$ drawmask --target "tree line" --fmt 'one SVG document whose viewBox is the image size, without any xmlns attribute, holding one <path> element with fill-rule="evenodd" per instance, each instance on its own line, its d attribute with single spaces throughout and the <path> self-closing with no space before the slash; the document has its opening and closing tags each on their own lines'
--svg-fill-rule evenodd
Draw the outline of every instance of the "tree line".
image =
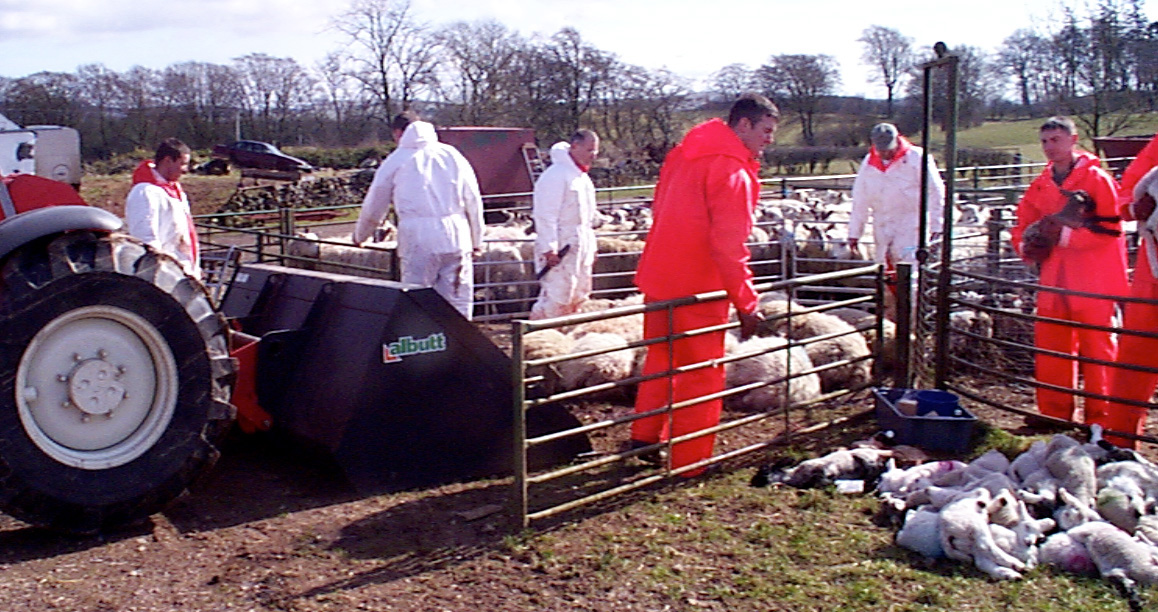
<svg viewBox="0 0 1158 612">
<path fill-rule="evenodd" d="M 582 126 L 594 129 L 604 136 L 604 147 L 614 159 L 658 161 L 692 123 L 749 89 L 769 95 L 802 130 L 799 144 L 811 146 L 861 146 L 869 125 L 885 117 L 897 122 L 905 134 L 919 132 L 922 90 L 919 63 L 933 56 L 897 30 L 876 24 L 864 30 L 859 40 L 872 80 L 885 87 L 885 101 L 839 98 L 840 64 L 830 55 L 778 54 L 756 67 L 733 63 L 718 70 L 699 91 L 691 80 L 671 72 L 631 65 L 585 41 L 577 30 L 567 27 L 550 36 L 524 36 L 495 21 L 457 22 L 438 26 L 418 20 L 407 0 L 357 0 L 331 24 L 346 37 L 347 46 L 314 65 L 257 53 L 236 58 L 227 65 L 189 61 L 158 69 L 137 66 L 120 73 L 99 64 L 82 65 L 74 73 L 42 72 L 18 78 L 0 78 L 0 112 L 21 125 L 64 124 L 81 130 L 85 159 L 103 159 L 138 149 L 148 150 L 164 136 L 177 135 L 199 149 L 240 136 L 287 146 L 343 147 L 375 143 L 387 135 L 390 116 L 411 107 L 441 125 L 502 125 L 534 128 L 543 142 L 553 142 Z M 1100 0 L 1089 9 L 1063 8 L 1041 28 L 1017 30 L 993 53 L 963 44 L 950 50 L 960 56 L 960 118 L 966 126 L 991 118 L 1074 114 L 1089 135 L 1109 135 L 1128 128 L 1140 113 L 1154 110 L 1158 78 L 1158 24 L 1145 20 L 1142 0 Z M 945 115 L 944 81 L 933 82 L 935 119 Z"/>
</svg>

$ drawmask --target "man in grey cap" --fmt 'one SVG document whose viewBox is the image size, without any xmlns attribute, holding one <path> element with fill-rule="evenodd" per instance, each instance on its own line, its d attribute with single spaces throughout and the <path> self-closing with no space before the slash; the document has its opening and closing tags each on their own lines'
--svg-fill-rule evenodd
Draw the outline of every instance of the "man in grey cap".
<svg viewBox="0 0 1158 612">
<path fill-rule="evenodd" d="M 871 214 L 875 241 L 874 260 L 884 264 L 891 270 L 897 262 L 915 263 L 918 244 L 922 149 L 913 145 L 898 133 L 896 126 L 890 123 L 880 123 L 873 127 L 870 136 L 872 146 L 861 165 L 852 188 L 853 202 L 848 233 L 850 246 L 856 250 Z M 934 238 L 940 233 L 944 200 L 944 185 L 931 155 L 928 162 L 927 228 Z"/>
</svg>

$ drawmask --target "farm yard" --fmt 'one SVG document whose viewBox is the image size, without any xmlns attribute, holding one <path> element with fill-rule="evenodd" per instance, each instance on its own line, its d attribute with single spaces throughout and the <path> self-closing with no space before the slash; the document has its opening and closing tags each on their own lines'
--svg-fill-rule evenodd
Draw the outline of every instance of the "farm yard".
<svg viewBox="0 0 1158 612">
<path fill-rule="evenodd" d="M 148 521 L 98 538 L 78 539 L 48 533 L 4 517 L 0 523 L 0 604 L 12 609 L 107 610 L 527 610 L 1126 610 L 1127 603 L 1107 581 L 1040 566 L 1021 581 L 995 581 L 977 569 L 951 560 L 930 561 L 893 543 L 895 530 L 880 514 L 880 502 L 870 494 L 844 494 L 832 489 L 757 488 L 748 485 L 758 468 L 777 458 L 817 456 L 878 434 L 870 392 L 865 390 L 766 420 L 758 426 L 721 434 L 720 453 L 781 435 L 789 425 L 794 432 L 787 444 L 726 461 L 705 477 L 656 485 L 536 522 L 524 531 L 510 513 L 511 479 L 487 480 L 366 496 L 346 486 L 328 457 L 306 454 L 275 435 L 231 436 L 216 469 L 186 497 Z M 1020 415 L 969 402 L 982 423 L 962 461 L 995 447 L 1013 453 L 1046 436 L 1026 428 Z M 954 384 L 983 392 L 997 403 L 1021 409 L 1032 408 L 1030 389 L 977 374 L 954 377 Z M 569 408 L 586 424 L 629 412 L 629 396 L 614 394 L 572 401 Z M 597 477 L 608 482 L 629 481 L 655 471 L 646 463 L 633 459 L 600 472 Z M 479 323 L 495 342 L 509 351 L 510 326 L 499 320 Z M 596 453 L 614 453 L 622 440 L 609 434 L 593 434 Z M 777 215 L 818 215 L 777 205 L 768 199 L 766 217 L 773 224 Z M 831 214 L 810 227 L 813 234 L 840 231 Z M 201 202 L 233 188 L 204 182 Z M 540 495 L 568 500 L 567 481 L 559 489 L 545 488 Z M 769 254 L 768 271 L 775 275 L 784 261 Z M 836 209 L 844 202 L 837 194 L 823 194 Z M 832 421 L 839 426 L 807 430 L 808 426 Z M 1026 365 L 1015 359 L 999 364 L 1014 369 Z M 984 237 L 967 254 L 988 247 Z M 993 355 L 965 342 L 975 355 Z M 769 233 L 764 245 L 783 245 Z M 1001 338 L 1000 318 L 990 333 Z M 609 213 L 609 224 L 627 221 Z"/>
</svg>

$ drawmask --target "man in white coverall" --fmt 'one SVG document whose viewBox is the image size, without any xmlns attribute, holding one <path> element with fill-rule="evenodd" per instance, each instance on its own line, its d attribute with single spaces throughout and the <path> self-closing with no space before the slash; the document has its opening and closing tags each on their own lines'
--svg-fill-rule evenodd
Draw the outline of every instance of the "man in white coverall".
<svg viewBox="0 0 1158 612">
<path fill-rule="evenodd" d="M 592 270 L 597 248 L 592 222 L 596 211 L 595 190 L 587 172 L 598 154 L 599 138 L 592 130 L 579 130 L 566 142 L 558 142 L 550 150 L 552 163 L 535 182 L 533 194 L 533 215 L 536 234 L 535 255 L 537 271 L 549 268 L 540 281 L 540 293 L 531 311 L 531 319 L 556 317 L 576 312 L 582 302 L 589 297 L 592 287 Z M 563 247 L 570 247 L 562 255 Z"/>
<path fill-rule="evenodd" d="M 188 199 L 179 181 L 182 175 L 188 171 L 191 155 L 190 148 L 179 139 L 169 138 L 160 143 L 152 160 L 141 161 L 132 176 L 133 186 L 126 198 L 125 211 L 128 233 L 153 247 L 174 257 L 189 275 L 200 278 L 199 245 Z"/>
<path fill-rule="evenodd" d="M 917 263 L 916 254 L 918 245 L 922 150 L 898 134 L 897 128 L 888 122 L 873 126 L 870 136 L 872 147 L 859 168 L 852 190 L 853 201 L 848 231 L 849 246 L 855 251 L 871 213 L 875 243 L 874 260 L 878 263 L 885 263 L 890 270 L 899 262 Z M 945 188 L 931 155 L 928 160 L 927 211 L 927 229 L 934 239 L 941 233 L 942 216 Z"/>
<path fill-rule="evenodd" d="M 433 125 L 419 120 L 415 113 L 407 111 L 394 118 L 391 128 L 398 147 L 380 165 L 365 197 L 353 236 L 354 243 L 360 245 L 368 240 L 385 219 L 392 203 L 396 208 L 401 282 L 432 287 L 466 318 L 471 319 L 473 298 L 473 256 L 481 247 L 483 231 L 483 206 L 476 176 L 468 161 L 452 146 L 439 142 Z"/>
</svg>

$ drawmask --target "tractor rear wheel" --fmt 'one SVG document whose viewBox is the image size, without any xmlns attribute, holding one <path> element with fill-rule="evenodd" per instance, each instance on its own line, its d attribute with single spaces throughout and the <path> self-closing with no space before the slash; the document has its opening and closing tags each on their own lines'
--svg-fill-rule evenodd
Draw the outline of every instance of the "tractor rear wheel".
<svg viewBox="0 0 1158 612">
<path fill-rule="evenodd" d="M 226 321 L 213 308 L 203 285 L 185 275 L 177 262 L 124 235 L 81 231 L 46 237 L 20 247 L 0 264 L 0 509 L 26 522 L 74 533 L 91 533 L 144 518 L 162 509 L 212 466 L 218 455 L 217 446 L 234 418 L 229 396 L 235 369 L 228 352 Z"/>
</svg>

